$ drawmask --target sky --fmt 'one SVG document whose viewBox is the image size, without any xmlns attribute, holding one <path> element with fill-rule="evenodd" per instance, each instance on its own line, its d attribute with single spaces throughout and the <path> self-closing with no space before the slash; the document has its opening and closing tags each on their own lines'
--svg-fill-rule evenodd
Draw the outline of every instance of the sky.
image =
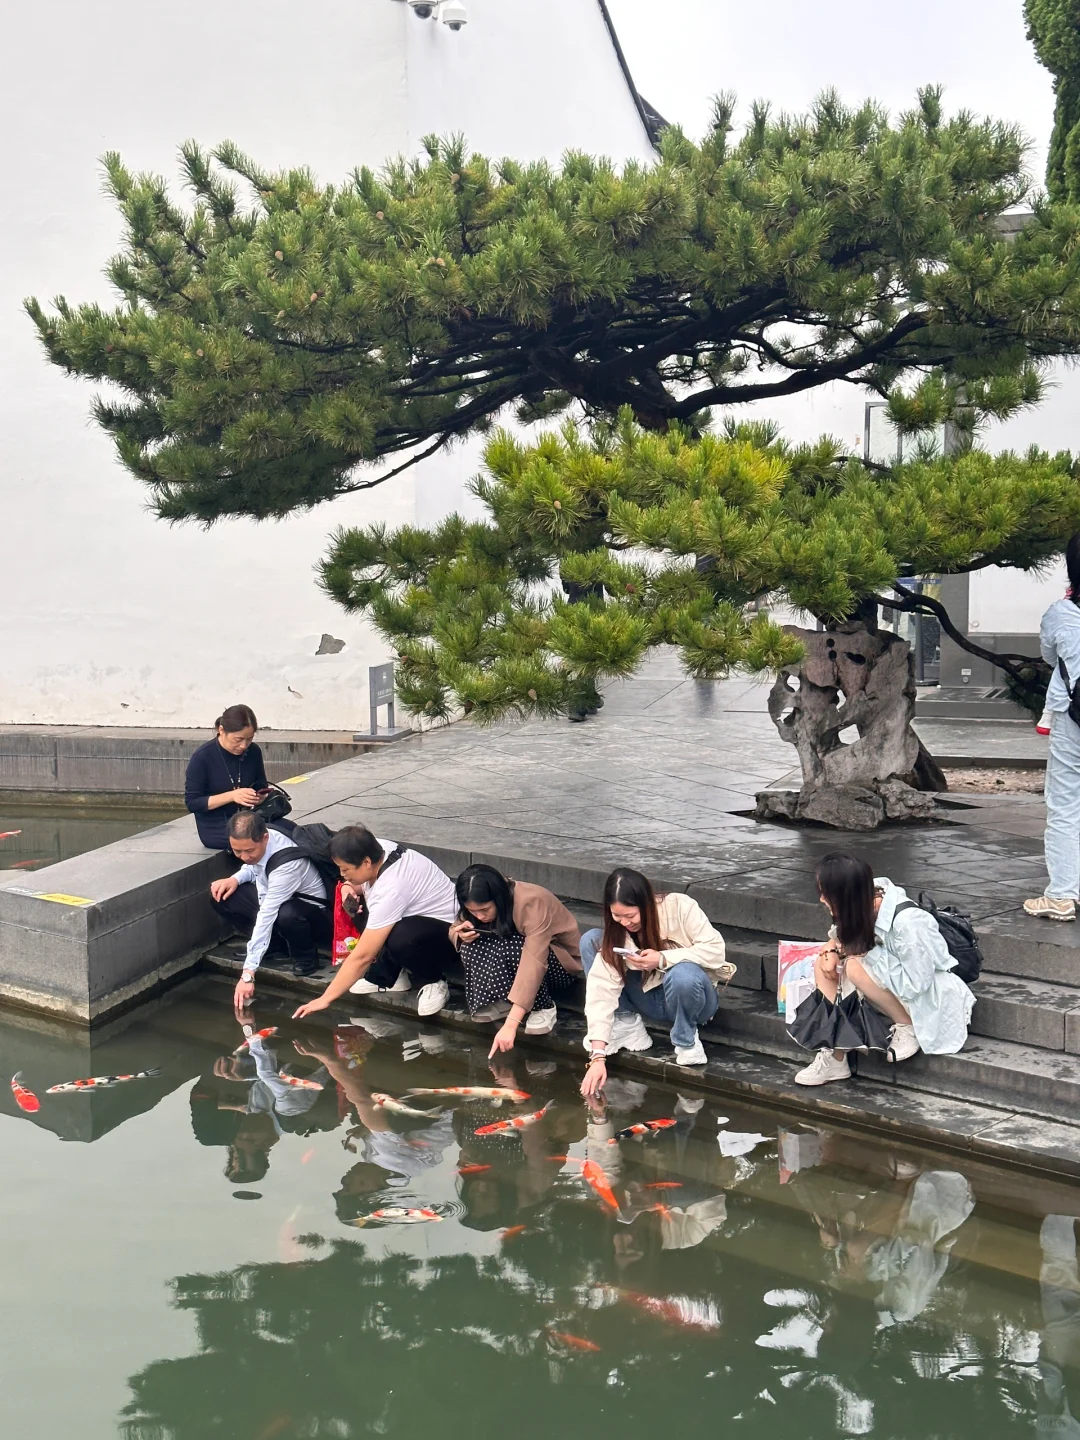
<svg viewBox="0 0 1080 1440">
<path fill-rule="evenodd" d="M 949 109 L 964 108 L 1019 124 L 1033 144 L 1031 166 L 1041 182 L 1053 116 L 1051 77 L 1038 63 L 1025 33 L 1022 0 L 907 0 L 902 6 L 875 0 L 607 0 L 639 91 L 663 115 L 697 137 L 708 124 L 712 94 L 732 89 L 739 97 L 743 117 L 752 99 L 767 98 L 778 108 L 801 111 L 821 89 L 834 86 L 849 103 L 872 96 L 894 112 L 909 108 L 920 85 L 943 83 Z"/>
</svg>

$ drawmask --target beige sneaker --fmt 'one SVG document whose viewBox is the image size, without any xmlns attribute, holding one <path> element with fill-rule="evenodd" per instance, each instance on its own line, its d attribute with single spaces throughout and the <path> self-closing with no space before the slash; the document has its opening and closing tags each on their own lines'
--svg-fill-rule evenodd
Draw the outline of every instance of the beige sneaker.
<svg viewBox="0 0 1080 1440">
<path fill-rule="evenodd" d="M 837 1060 L 831 1049 L 821 1049 L 811 1064 L 796 1074 L 795 1082 L 804 1086 L 819 1086 L 835 1081 L 847 1080 L 851 1078 L 850 1066 L 847 1057 Z"/>
<path fill-rule="evenodd" d="M 1056 899 L 1045 895 L 1025 901 L 1023 907 L 1025 913 L 1031 916 L 1063 921 L 1074 921 L 1076 917 L 1076 902 L 1072 899 Z"/>
</svg>

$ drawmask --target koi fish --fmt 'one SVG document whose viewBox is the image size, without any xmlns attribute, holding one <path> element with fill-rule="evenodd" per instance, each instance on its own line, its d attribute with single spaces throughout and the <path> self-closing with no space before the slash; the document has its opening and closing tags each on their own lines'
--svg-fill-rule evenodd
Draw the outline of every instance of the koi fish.
<svg viewBox="0 0 1080 1440">
<path fill-rule="evenodd" d="M 15 837 L 22 834 L 22 830 L 11 830 L 13 831 L 0 832 L 0 840 Z"/>
<path fill-rule="evenodd" d="M 465 1099 L 485 1099 L 497 1106 L 505 1102 L 522 1103 L 531 1098 L 529 1093 L 505 1087 L 464 1086 L 460 1087 L 426 1088 L 411 1088 L 405 1093 L 411 1097 L 453 1096 Z"/>
<path fill-rule="evenodd" d="M 589 1353 L 599 1353 L 602 1347 L 584 1338 L 564 1332 L 548 1329 L 547 1333 L 549 1338 L 568 1348 Z"/>
<path fill-rule="evenodd" d="M 307 1077 L 297 1077 L 282 1071 L 277 1075 L 280 1081 L 295 1088 L 299 1088 L 308 1090 L 323 1091 L 322 1083 Z"/>
<path fill-rule="evenodd" d="M 20 1083 L 21 1071 L 15 1074 L 11 1080 L 11 1089 L 16 1102 L 23 1111 L 29 1113 L 34 1113 L 40 1110 L 40 1100 L 33 1092 Z"/>
<path fill-rule="evenodd" d="M 490 1164 L 470 1164 L 458 1168 L 457 1173 L 464 1177 L 471 1176 L 488 1172 L 493 1168 Z"/>
<path fill-rule="evenodd" d="M 676 1120 L 668 1118 L 652 1120 L 635 1124 L 620 1131 L 608 1141 L 609 1145 L 617 1144 L 620 1140 L 633 1139 L 641 1141 L 648 1135 L 657 1133 L 662 1130 L 675 1126 Z"/>
<path fill-rule="evenodd" d="M 582 1176 L 601 1199 L 611 1208 L 615 1210 L 619 1209 L 618 1201 L 610 1187 L 603 1169 L 594 1160 L 586 1160 L 582 1167 Z"/>
<path fill-rule="evenodd" d="M 409 1106 L 389 1095 L 384 1093 L 372 1093 L 371 1100 L 376 1107 L 387 1109 L 390 1113 L 414 1118 L 430 1120 L 439 1112 L 420 1110 Z"/>
<path fill-rule="evenodd" d="M 527 1230 L 528 1226 L 524 1224 L 520 1224 L 504 1229 L 501 1234 L 501 1240 L 505 1242 L 522 1234 Z"/>
<path fill-rule="evenodd" d="M 500 1121 L 478 1128 L 473 1133 L 478 1136 L 499 1135 L 505 1136 L 532 1126 L 542 1119 L 554 1102 L 549 1101 L 542 1109 L 531 1114 Z"/>
<path fill-rule="evenodd" d="M 662 1220 L 671 1220 L 673 1217 L 673 1212 L 669 1207 L 661 1203 L 658 1203 L 648 1208 L 648 1212 L 658 1213 Z"/>
<path fill-rule="evenodd" d="M 316 1148 L 311 1148 L 304 1153 L 301 1158 L 301 1164 L 308 1164 L 313 1159 L 316 1154 Z"/>
<path fill-rule="evenodd" d="M 667 1323 L 684 1328 L 702 1330 L 716 1330 L 721 1328 L 722 1321 L 720 1313 L 714 1303 L 698 1301 L 682 1297 L 667 1299 L 614 1287 L 599 1287 L 614 1299 L 621 1300 Z"/>
<path fill-rule="evenodd" d="M 238 1047 L 233 1052 L 233 1056 L 239 1056 L 247 1050 L 252 1039 L 266 1040 L 278 1034 L 278 1027 L 270 1027 L 259 1031 L 253 1035 L 244 1039 Z"/>
<path fill-rule="evenodd" d="M 292 1423 L 292 1417 L 289 1413 L 274 1418 L 259 1434 L 256 1440 L 274 1440 L 285 1432 Z"/>
<path fill-rule="evenodd" d="M 661 1182 L 653 1182 L 647 1183 L 642 1187 L 647 1190 L 664 1190 L 678 1188 L 682 1188 L 682 1182 L 663 1181 Z"/>
<path fill-rule="evenodd" d="M 64 1094 L 75 1093 L 102 1088 L 108 1088 L 130 1081 L 156 1077 L 161 1074 L 161 1069 L 156 1067 L 140 1072 L 101 1077 L 93 1077 L 66 1082 L 50 1087 L 45 1094 Z"/>
<path fill-rule="evenodd" d="M 358 1227 L 368 1223 L 384 1223 L 417 1224 L 431 1221 L 438 1222 L 444 1218 L 429 1207 L 414 1208 L 394 1207 L 386 1207 L 377 1210 L 368 1215 L 358 1217 L 351 1223 Z"/>
</svg>

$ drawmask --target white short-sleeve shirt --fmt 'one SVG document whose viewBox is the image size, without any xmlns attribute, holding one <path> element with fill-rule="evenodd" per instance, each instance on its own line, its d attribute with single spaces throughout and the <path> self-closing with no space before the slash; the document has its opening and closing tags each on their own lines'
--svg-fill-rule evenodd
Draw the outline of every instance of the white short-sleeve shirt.
<svg viewBox="0 0 1080 1440">
<path fill-rule="evenodd" d="M 390 927 L 409 916 L 424 916 L 451 924 L 456 920 L 458 909 L 454 884 L 430 859 L 412 849 L 407 850 L 390 868 L 363 887 L 368 908 L 367 929 L 374 930 Z M 396 842 L 379 838 L 379 844 L 387 857 L 397 848 Z"/>
</svg>

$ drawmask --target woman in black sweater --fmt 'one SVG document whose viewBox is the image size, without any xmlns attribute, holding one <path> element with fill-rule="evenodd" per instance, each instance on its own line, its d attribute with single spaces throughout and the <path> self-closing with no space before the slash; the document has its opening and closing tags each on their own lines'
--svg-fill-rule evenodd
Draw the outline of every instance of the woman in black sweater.
<svg viewBox="0 0 1080 1440">
<path fill-rule="evenodd" d="M 224 711 L 215 724 L 216 737 L 199 747 L 190 758 L 186 772 L 185 805 L 195 816 L 199 837 L 207 848 L 230 851 L 227 823 L 240 809 L 254 807 L 268 786 L 261 749 L 253 740 L 258 726 L 255 715 L 247 705 L 233 705 Z"/>
</svg>

